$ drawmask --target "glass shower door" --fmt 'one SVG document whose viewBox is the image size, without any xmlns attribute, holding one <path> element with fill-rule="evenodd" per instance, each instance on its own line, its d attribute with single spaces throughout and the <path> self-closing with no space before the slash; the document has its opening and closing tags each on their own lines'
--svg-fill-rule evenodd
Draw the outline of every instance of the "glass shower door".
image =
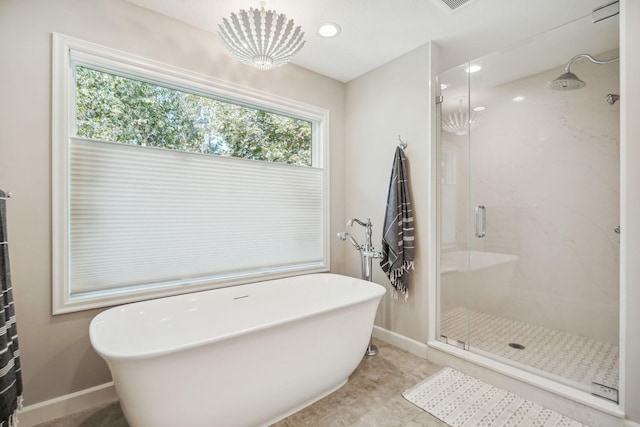
<svg viewBox="0 0 640 427">
<path fill-rule="evenodd" d="M 440 185 L 438 195 L 438 204 L 441 214 L 439 224 L 440 257 L 439 286 L 440 317 L 439 332 L 440 340 L 460 348 L 467 350 L 470 336 L 469 325 L 470 286 L 469 269 L 469 221 L 467 215 L 469 203 L 469 106 L 469 80 L 468 65 L 462 65 L 438 76 L 441 92 L 446 94 L 439 105 L 441 127 L 438 142 L 438 154 L 440 161 L 438 172 Z"/>
<path fill-rule="evenodd" d="M 619 223 L 619 107 L 610 95 L 619 93 L 618 63 L 596 64 L 586 61 L 573 63 L 571 70 L 588 84 L 577 91 L 553 91 L 548 83 L 563 73 L 567 61 L 584 50 L 605 61 L 618 55 L 615 45 L 583 46 L 551 63 L 543 63 L 561 38 L 573 28 L 558 28 L 509 50 L 488 55 L 441 74 L 438 79 L 441 89 L 439 151 L 439 181 L 440 301 L 439 332 L 442 341 L 616 402 L 618 398 L 619 244 L 616 229 Z M 577 22 L 566 24 L 603 32 L 602 41 L 617 30 L 617 22 L 610 19 L 596 24 Z M 543 53 L 541 57 L 526 53 L 530 47 Z"/>
</svg>

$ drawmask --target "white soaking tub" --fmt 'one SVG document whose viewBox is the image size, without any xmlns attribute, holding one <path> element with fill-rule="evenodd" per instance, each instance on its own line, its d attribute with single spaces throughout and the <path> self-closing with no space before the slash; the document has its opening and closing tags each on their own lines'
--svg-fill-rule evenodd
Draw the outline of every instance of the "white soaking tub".
<svg viewBox="0 0 640 427">
<path fill-rule="evenodd" d="M 286 417 L 341 387 L 359 364 L 367 347 L 378 305 L 385 291 L 383 286 L 358 279 L 327 273 L 300 276 L 189 294 L 130 304 L 106 310 L 95 317 L 90 324 L 91 344 L 108 364 L 124 414 L 131 427 L 161 427 L 264 426 Z"/>
</svg>

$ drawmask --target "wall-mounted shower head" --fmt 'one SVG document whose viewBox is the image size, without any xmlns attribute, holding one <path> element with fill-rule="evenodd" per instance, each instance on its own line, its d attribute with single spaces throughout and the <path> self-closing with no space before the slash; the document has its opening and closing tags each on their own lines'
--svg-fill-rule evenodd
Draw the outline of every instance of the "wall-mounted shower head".
<svg viewBox="0 0 640 427">
<path fill-rule="evenodd" d="M 554 80 L 549 82 L 549 87 L 554 90 L 568 91 L 580 89 L 586 86 L 586 83 L 577 77 L 574 73 L 570 72 L 566 72 Z"/>
<path fill-rule="evenodd" d="M 608 60 L 598 60 L 587 54 L 579 54 L 572 58 L 565 67 L 565 73 L 552 81 L 548 82 L 549 87 L 554 90 L 568 91 L 580 89 L 586 86 L 586 83 L 578 78 L 575 74 L 570 71 L 570 67 L 577 59 L 585 58 L 596 64 L 607 64 L 619 61 L 619 58 L 615 58 Z"/>
</svg>

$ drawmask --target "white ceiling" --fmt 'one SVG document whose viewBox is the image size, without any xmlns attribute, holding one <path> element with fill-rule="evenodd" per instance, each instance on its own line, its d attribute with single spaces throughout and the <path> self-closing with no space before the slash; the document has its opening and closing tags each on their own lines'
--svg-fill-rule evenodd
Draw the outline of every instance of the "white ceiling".
<svg viewBox="0 0 640 427">
<path fill-rule="evenodd" d="M 351 80 L 431 40 L 438 44 L 442 51 L 443 70 L 490 52 L 496 51 L 590 14 L 593 9 L 607 3 L 607 0 L 473 0 L 453 12 L 439 0 L 266 0 L 266 8 L 284 13 L 305 31 L 306 44 L 292 62 L 303 67 L 344 82 Z M 133 3 L 171 17 L 215 34 L 219 23 L 233 12 L 261 5 L 258 0 L 127 0 Z M 559 45 L 557 55 L 566 58 L 554 65 L 565 62 L 579 52 L 581 46 L 570 46 L 569 43 L 585 43 L 589 37 L 599 38 L 597 32 L 588 31 L 578 37 L 568 39 L 566 45 Z M 317 34 L 318 27 L 324 22 L 335 22 L 342 27 L 341 35 L 332 39 L 324 39 Z"/>
</svg>

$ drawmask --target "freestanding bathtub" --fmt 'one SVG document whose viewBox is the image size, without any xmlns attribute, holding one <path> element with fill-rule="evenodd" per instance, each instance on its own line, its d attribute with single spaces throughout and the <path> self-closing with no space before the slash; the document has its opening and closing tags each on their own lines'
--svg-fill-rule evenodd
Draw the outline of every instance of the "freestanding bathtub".
<svg viewBox="0 0 640 427">
<path fill-rule="evenodd" d="M 367 347 L 377 307 L 385 291 L 383 286 L 358 279 L 329 273 L 306 275 L 176 296 L 115 307 L 98 314 L 90 324 L 91 345 L 108 363 L 124 414 L 131 427 L 224 427 L 243 426 L 250 427 L 270 425 L 340 388 L 359 364 Z"/>
</svg>

